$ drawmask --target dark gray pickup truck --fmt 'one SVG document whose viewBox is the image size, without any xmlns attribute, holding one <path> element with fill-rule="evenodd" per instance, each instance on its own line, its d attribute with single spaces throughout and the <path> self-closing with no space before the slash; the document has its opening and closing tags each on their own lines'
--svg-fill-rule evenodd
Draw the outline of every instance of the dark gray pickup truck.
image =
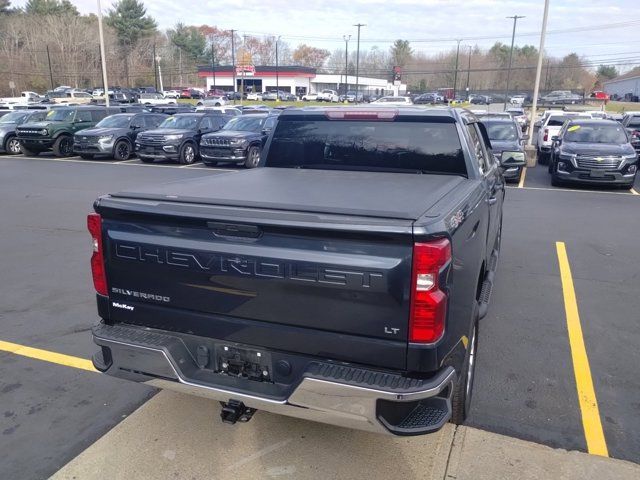
<svg viewBox="0 0 640 480">
<path fill-rule="evenodd" d="M 93 340 L 100 348 L 93 358 L 96 369 L 114 376 L 214 399 L 222 403 L 221 418 L 227 422 L 248 421 L 257 409 L 374 432 L 408 435 L 429 434 L 450 421 L 461 423 L 469 410 L 477 344 L 477 322 L 486 312 L 500 244 L 504 190 L 503 169 L 517 165 L 499 165 L 492 154 L 486 131 L 473 114 L 463 110 L 417 108 L 317 108 L 285 109 L 267 141 L 258 169 L 190 180 L 99 197 L 87 221 L 95 249 L 91 260 L 100 321 L 93 329 Z"/>
</svg>

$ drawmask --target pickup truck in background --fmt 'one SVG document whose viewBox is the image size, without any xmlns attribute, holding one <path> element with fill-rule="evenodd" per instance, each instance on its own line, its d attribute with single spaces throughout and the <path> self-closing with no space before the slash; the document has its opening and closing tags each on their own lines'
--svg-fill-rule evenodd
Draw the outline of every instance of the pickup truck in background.
<svg viewBox="0 0 640 480">
<path fill-rule="evenodd" d="M 472 113 L 460 109 L 413 108 L 308 108 L 284 109 L 267 141 L 257 169 L 105 195 L 97 199 L 87 224 L 93 240 L 92 270 L 100 320 L 91 333 L 99 349 L 92 359 L 97 369 L 110 375 L 202 396 L 222 403 L 221 420 L 231 423 L 248 421 L 257 409 L 346 427 L 396 435 L 418 435 L 436 431 L 448 421 L 462 423 L 469 409 L 473 384 L 479 320 L 486 314 L 500 247 L 504 185 L 502 170 L 516 164 L 500 165 L 493 156 L 485 128 Z"/>
</svg>

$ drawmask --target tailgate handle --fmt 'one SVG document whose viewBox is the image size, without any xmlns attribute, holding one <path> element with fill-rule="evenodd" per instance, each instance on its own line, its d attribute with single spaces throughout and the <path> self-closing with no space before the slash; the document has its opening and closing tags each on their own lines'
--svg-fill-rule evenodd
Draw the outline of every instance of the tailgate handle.
<svg viewBox="0 0 640 480">
<path fill-rule="evenodd" d="M 214 235 L 224 237 L 256 238 L 260 237 L 262 233 L 261 229 L 259 227 L 250 225 L 235 224 L 212 222 L 207 222 L 207 226 L 213 230 Z"/>
</svg>

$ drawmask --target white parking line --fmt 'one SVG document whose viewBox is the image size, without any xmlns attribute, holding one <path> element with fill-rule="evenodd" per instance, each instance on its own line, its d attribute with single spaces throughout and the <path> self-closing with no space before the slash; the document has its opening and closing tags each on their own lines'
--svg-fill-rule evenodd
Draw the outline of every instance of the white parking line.
<svg viewBox="0 0 640 480">
<path fill-rule="evenodd" d="M 630 196 L 629 193 L 623 192 L 604 191 L 592 190 L 583 190 L 573 189 L 545 187 L 526 187 L 510 186 L 505 187 L 509 189 L 528 190 L 551 191 L 571 192 L 584 193 L 606 194 L 613 195 L 617 195 Z M 634 195 L 638 195 L 637 193 Z"/>
<path fill-rule="evenodd" d="M 184 165 L 172 165 L 152 163 L 140 163 L 138 159 L 133 159 L 122 161 L 115 161 L 117 162 L 103 160 L 101 161 L 70 158 L 32 157 L 23 156 L 21 157 L 12 156 L 10 157 L 2 157 L 1 159 L 17 159 L 34 161 L 51 162 L 74 163 L 90 164 L 127 166 L 142 167 L 167 168 L 187 168 L 205 170 L 213 172 L 235 172 L 239 169 L 234 169 L 212 168 L 204 166 L 200 166 L 200 164 Z"/>
<path fill-rule="evenodd" d="M 634 195 L 640 195 L 640 193 L 633 188 L 629 190 L 631 191 L 630 192 Z"/>
</svg>

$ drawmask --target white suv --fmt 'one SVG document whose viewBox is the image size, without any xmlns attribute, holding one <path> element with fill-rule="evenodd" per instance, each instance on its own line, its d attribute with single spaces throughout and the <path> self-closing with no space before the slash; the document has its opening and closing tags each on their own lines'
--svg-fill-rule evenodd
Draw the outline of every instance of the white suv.
<svg viewBox="0 0 640 480">
<path fill-rule="evenodd" d="M 547 115 L 546 120 L 543 116 L 543 122 L 538 130 L 537 137 L 538 160 L 540 164 L 547 164 L 549 159 L 553 142 L 553 137 L 558 135 L 559 131 L 567 120 L 578 118 L 592 118 L 587 115 L 578 115 L 577 113 L 569 112 L 559 112 Z"/>
<path fill-rule="evenodd" d="M 335 102 L 335 103 L 339 102 L 339 96 L 336 91 L 332 90 L 327 89 L 323 90 L 318 94 L 317 99 L 319 101 L 331 102 Z"/>
</svg>

